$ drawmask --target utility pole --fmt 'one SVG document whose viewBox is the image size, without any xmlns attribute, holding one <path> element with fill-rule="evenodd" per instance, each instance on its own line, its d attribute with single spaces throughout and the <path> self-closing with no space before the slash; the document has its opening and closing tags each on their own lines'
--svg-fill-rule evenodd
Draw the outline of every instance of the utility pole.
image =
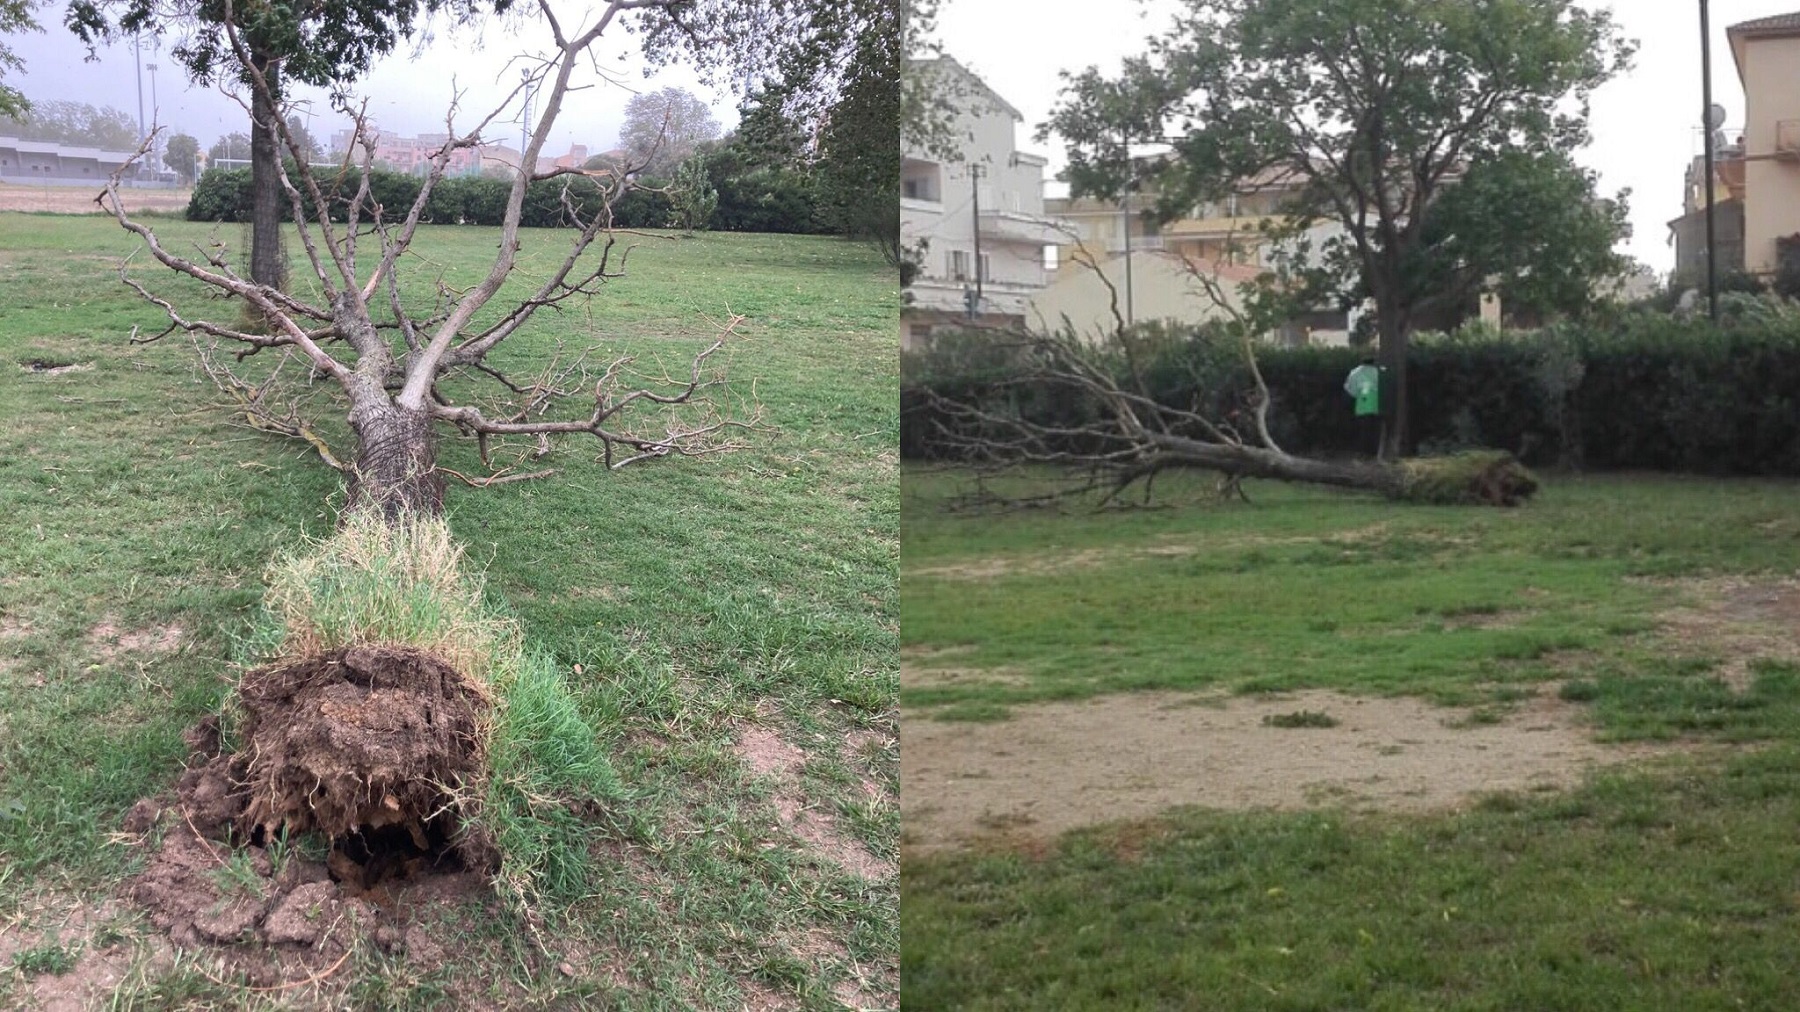
<svg viewBox="0 0 1800 1012">
<path fill-rule="evenodd" d="M 1705 189 L 1707 258 L 1709 310 L 1711 320 L 1716 325 L 1719 317 L 1716 254 L 1714 182 L 1716 173 L 1714 135 L 1715 128 L 1711 87 L 1710 57 L 1709 0 L 1700 0 L 1700 21 L 1703 73 L 1703 98 L 1704 158 L 1703 185 Z"/>
<path fill-rule="evenodd" d="M 978 308 L 982 295 L 983 279 L 981 266 L 979 200 L 979 184 L 982 168 L 979 164 L 971 164 L 970 171 L 972 190 L 972 218 L 974 243 L 975 304 Z"/>
<path fill-rule="evenodd" d="M 1127 133 L 1123 139 L 1123 152 L 1126 162 L 1128 177 L 1122 197 L 1122 209 L 1123 245 L 1125 265 L 1126 311 L 1126 322 L 1128 326 L 1134 324 L 1132 284 L 1132 265 L 1130 237 L 1131 222 L 1130 211 L 1130 196 L 1132 188 L 1132 177 L 1129 147 L 1129 137 Z"/>
</svg>

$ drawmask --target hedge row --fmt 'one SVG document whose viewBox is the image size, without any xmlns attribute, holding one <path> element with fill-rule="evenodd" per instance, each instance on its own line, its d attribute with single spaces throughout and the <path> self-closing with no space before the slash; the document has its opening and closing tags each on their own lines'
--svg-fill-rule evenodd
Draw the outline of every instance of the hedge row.
<svg viewBox="0 0 1800 1012">
<path fill-rule="evenodd" d="M 501 225 L 511 185 L 508 181 L 483 177 L 455 177 L 442 180 L 433 190 L 426 207 L 425 221 L 442 224 Z M 521 222 L 528 227 L 559 227 L 569 224 L 564 197 L 587 218 L 602 206 L 601 189 L 587 177 L 567 177 L 536 182 L 528 189 Z M 246 222 L 250 219 L 252 200 L 250 169 L 213 170 L 203 173 L 188 205 L 187 219 L 198 221 Z M 613 203 L 614 226 L 625 228 L 659 228 L 667 226 L 671 214 L 667 197 L 660 193 L 637 188 Z M 369 175 L 370 195 L 390 220 L 405 217 L 419 193 L 423 180 L 409 174 L 374 171 Z M 360 173 L 353 171 L 338 181 L 333 218 L 340 221 L 360 184 Z M 283 194 L 284 220 L 291 220 L 291 205 Z"/>
<path fill-rule="evenodd" d="M 1749 475 L 1800 475 L 1800 313 L 1775 303 L 1749 300 L 1724 327 L 1652 313 L 1631 313 L 1602 324 L 1568 324 L 1527 333 L 1474 332 L 1416 337 L 1408 368 L 1411 449 L 1433 453 L 1479 448 L 1509 449 L 1531 465 Z M 1347 348 L 1264 349 L 1257 358 L 1271 390 L 1271 432 L 1288 452 L 1328 457 L 1353 453 L 1358 435 L 1342 382 L 1363 353 Z M 1149 335 L 1145 380 L 1161 403 L 1201 406 L 1215 418 L 1242 408 L 1251 385 L 1236 349 L 1213 335 L 1192 333 Z M 909 362 L 903 401 L 902 454 L 914 458 L 941 458 L 953 454 L 937 427 L 946 422 L 928 407 L 927 388 L 954 400 L 996 403 L 992 380 L 1006 365 L 963 346 Z M 1065 424 L 1098 411 L 1063 394 L 1008 388 L 1005 409 Z"/>
</svg>

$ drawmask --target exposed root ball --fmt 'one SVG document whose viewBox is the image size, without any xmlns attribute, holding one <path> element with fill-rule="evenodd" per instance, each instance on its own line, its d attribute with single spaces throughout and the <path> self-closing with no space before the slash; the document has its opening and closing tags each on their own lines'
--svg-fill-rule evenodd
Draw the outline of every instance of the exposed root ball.
<svg viewBox="0 0 1800 1012">
<path fill-rule="evenodd" d="M 430 836 L 442 840 L 454 830 L 451 789 L 472 780 L 484 762 L 484 718 L 489 704 L 481 691 L 447 663 L 407 647 L 362 645 L 252 671 L 242 678 L 238 693 L 244 714 L 237 757 L 243 764 L 245 806 L 238 825 L 248 839 L 285 828 L 290 834 L 317 830 L 334 839 L 397 827 L 408 833 L 419 848 L 427 850 Z"/>
<path fill-rule="evenodd" d="M 1401 462 L 1402 482 L 1395 497 L 1412 502 L 1452 505 L 1516 506 L 1533 496 L 1540 486 L 1536 477 L 1509 453 L 1478 451 L 1443 457 L 1423 458 Z"/>
</svg>

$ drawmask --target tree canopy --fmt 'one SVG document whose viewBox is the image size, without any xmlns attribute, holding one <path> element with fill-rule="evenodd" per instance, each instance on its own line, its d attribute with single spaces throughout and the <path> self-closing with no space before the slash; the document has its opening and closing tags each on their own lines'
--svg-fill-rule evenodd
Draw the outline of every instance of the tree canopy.
<svg viewBox="0 0 1800 1012">
<path fill-rule="evenodd" d="M 643 166 L 643 173 L 651 178 L 668 179 L 679 165 L 691 157 L 700 144 L 718 138 L 720 128 L 708 105 L 684 89 L 673 86 L 634 96 L 627 102 L 621 134 L 621 145 L 632 163 Z"/>
<path fill-rule="evenodd" d="M 139 139 L 138 123 L 134 116 L 112 107 L 98 107 L 82 102 L 54 100 L 32 103 L 29 110 L 14 115 L 0 115 L 0 128 L 17 134 L 20 138 L 127 151 L 136 149 Z"/>
<path fill-rule="evenodd" d="M 1633 48 L 1620 37 L 1609 12 L 1587 10 L 1571 0 L 1188 0 L 1174 28 L 1110 79 L 1093 69 L 1070 76 L 1050 125 L 1069 145 L 1068 179 L 1074 195 L 1116 195 L 1136 171 L 1127 142 L 1162 141 L 1174 148 L 1172 156 L 1145 166 L 1161 219 L 1177 217 L 1205 201 L 1223 198 L 1254 177 L 1284 176 L 1295 184 L 1286 217 L 1295 229 L 1328 220 L 1340 231 L 1310 250 L 1315 258 L 1352 265 L 1378 308 L 1382 361 L 1394 382 L 1388 452 L 1398 453 L 1405 436 L 1405 358 L 1419 292 L 1410 279 L 1427 253 L 1427 210 L 1456 180 L 1499 158 L 1576 151 L 1587 139 L 1588 98 L 1595 88 L 1628 65 Z"/>
<path fill-rule="evenodd" d="M 197 156 L 199 152 L 198 140 L 192 136 L 184 133 L 177 133 L 169 136 L 165 143 L 163 157 L 166 166 L 176 172 L 179 177 L 186 181 L 192 181 L 195 174 Z"/>
<path fill-rule="evenodd" d="M 18 89 L 5 83 L 5 74 L 23 70 L 23 61 L 4 41 L 0 41 L 0 116 L 16 117 L 30 109 L 31 104 Z M 40 31 L 39 27 L 31 15 L 32 0 L 0 0 L 0 35 Z"/>
</svg>

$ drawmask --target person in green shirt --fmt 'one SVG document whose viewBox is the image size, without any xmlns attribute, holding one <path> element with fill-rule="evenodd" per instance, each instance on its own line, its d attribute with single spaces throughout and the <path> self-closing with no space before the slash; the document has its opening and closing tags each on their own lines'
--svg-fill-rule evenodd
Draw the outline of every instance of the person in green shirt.
<svg viewBox="0 0 1800 1012">
<path fill-rule="evenodd" d="M 1365 455 L 1375 459 L 1379 458 L 1382 433 L 1380 395 L 1380 372 L 1373 355 L 1365 355 L 1360 364 L 1349 373 L 1344 384 L 1345 391 L 1353 400 L 1358 432 L 1358 447 Z"/>
</svg>

